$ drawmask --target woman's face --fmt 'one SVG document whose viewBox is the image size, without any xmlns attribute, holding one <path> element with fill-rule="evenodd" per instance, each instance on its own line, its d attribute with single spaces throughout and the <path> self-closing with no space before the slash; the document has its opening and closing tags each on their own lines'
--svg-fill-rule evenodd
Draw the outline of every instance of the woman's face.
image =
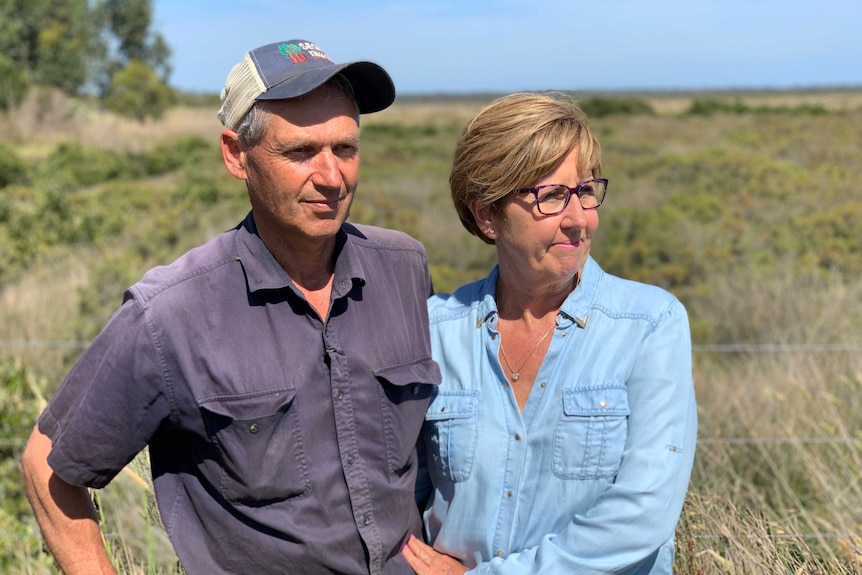
<svg viewBox="0 0 862 575">
<path fill-rule="evenodd" d="M 538 212 L 533 194 L 513 194 L 505 207 L 502 217 L 493 214 L 487 209 L 474 210 L 474 215 L 485 217 L 476 221 L 484 224 L 483 230 L 493 229 L 494 233 L 489 235 L 496 243 L 501 273 L 515 281 L 526 282 L 524 288 L 540 290 L 544 287 L 565 289 L 585 265 L 593 236 L 598 227 L 599 219 L 597 209 L 584 209 L 576 196 L 572 197 L 564 211 L 551 217 Z M 555 170 L 533 185 L 562 184 L 574 188 L 580 183 L 593 177 L 590 173 L 578 173 L 578 151 L 575 147 L 564 159 Z"/>
</svg>

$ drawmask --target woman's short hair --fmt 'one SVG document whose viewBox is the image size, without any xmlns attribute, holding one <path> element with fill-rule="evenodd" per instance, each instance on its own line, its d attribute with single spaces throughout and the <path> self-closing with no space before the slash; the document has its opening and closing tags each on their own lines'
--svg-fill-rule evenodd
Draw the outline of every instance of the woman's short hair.
<svg viewBox="0 0 862 575">
<path fill-rule="evenodd" d="M 242 145 L 247 149 L 259 144 L 269 124 L 269 115 L 266 109 L 266 101 L 256 101 L 242 119 L 235 130 L 238 138 Z M 352 85 L 343 75 L 337 74 L 323 85 L 330 89 L 339 89 L 354 101 L 357 119 L 359 116 L 359 110 L 356 102 Z"/>
<path fill-rule="evenodd" d="M 453 201 L 461 222 L 467 230 L 487 243 L 495 243 L 485 235 L 476 222 L 470 209 L 471 204 L 489 208 L 497 214 L 501 214 L 511 191 L 534 185 L 557 167 L 573 148 L 578 148 L 578 173 L 591 173 L 595 178 L 601 175 L 601 156 L 599 143 L 589 130 L 587 117 L 571 97 L 558 93 L 516 93 L 495 100 L 476 115 L 466 126 L 457 144 L 449 181 Z"/>
</svg>

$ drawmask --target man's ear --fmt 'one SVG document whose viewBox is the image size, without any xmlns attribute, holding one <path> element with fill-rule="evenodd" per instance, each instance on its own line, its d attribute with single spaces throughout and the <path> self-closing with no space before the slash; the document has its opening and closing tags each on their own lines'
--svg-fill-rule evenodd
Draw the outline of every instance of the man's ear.
<svg viewBox="0 0 862 575">
<path fill-rule="evenodd" d="M 246 169 L 246 155 L 240 143 L 237 133 L 235 131 L 226 129 L 222 131 L 220 141 L 220 147 L 224 163 L 230 174 L 239 179 L 244 180 L 247 178 Z"/>
</svg>

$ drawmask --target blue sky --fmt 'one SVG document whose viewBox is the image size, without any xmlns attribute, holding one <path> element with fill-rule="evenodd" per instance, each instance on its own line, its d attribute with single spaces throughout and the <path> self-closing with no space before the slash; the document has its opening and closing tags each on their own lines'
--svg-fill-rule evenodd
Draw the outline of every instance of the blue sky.
<svg viewBox="0 0 862 575">
<path fill-rule="evenodd" d="M 154 26 L 164 35 L 173 52 L 171 85 L 184 90 L 219 92 L 230 69 L 249 49 L 278 40 L 304 39 L 317 43 L 335 61 L 372 60 L 388 70 L 400 94 L 425 94 L 548 90 L 703 89 L 862 86 L 862 0 L 569 0 L 308 0 L 301 2 L 266 0 L 154 0 Z"/>
</svg>

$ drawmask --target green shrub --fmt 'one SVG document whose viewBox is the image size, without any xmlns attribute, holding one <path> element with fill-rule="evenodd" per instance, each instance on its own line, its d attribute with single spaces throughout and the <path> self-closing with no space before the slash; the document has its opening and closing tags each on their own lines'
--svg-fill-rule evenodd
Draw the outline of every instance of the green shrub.
<svg viewBox="0 0 862 575">
<path fill-rule="evenodd" d="M 9 110 L 13 108 L 23 100 L 30 86 L 28 79 L 24 71 L 5 55 L 0 52 L 0 110 Z"/>
<path fill-rule="evenodd" d="M 105 104 L 108 109 L 120 115 L 143 121 L 149 118 L 160 119 L 172 101 L 172 90 L 158 76 L 155 71 L 144 63 L 139 61 L 132 61 L 124 68 L 112 76 L 109 92 L 105 99 Z"/>
<path fill-rule="evenodd" d="M 720 113 L 727 113 L 740 114 L 750 112 L 750 108 L 740 100 L 727 101 L 711 98 L 694 98 L 687 112 L 688 115 L 699 116 L 709 116 Z"/>
<path fill-rule="evenodd" d="M 6 358 L 0 358 L 0 529 L 4 535 L 0 539 L 7 543 L 0 547 L 0 572 L 6 573 L 13 572 L 13 567 L 26 563 L 32 565 L 37 561 L 47 566 L 50 562 L 42 551 L 41 539 L 33 518 L 31 510 L 23 492 L 18 463 L 25 440 L 29 435 L 45 402 L 41 389 L 42 385 L 22 363 Z"/>
<path fill-rule="evenodd" d="M 746 114 L 750 113 L 761 114 L 769 114 L 818 115 L 826 114 L 827 110 L 821 104 L 802 104 L 794 106 L 772 106 L 766 105 L 751 107 L 738 98 L 729 101 L 713 98 L 694 98 L 686 114 L 694 116 L 710 116 L 721 113 L 726 114 Z"/>
<path fill-rule="evenodd" d="M 39 174 L 44 180 L 60 182 L 74 186 L 87 186 L 111 180 L 122 178 L 136 178 L 141 176 L 143 171 L 138 161 L 129 154 L 109 149 L 90 147 L 77 143 L 63 143 L 57 147 L 40 167 Z"/>
<path fill-rule="evenodd" d="M 579 106 L 590 118 L 600 118 L 612 115 L 654 115 L 655 112 L 650 104 L 642 100 L 634 98 L 622 98 L 592 97 L 577 101 Z"/>
<path fill-rule="evenodd" d="M 17 154 L 14 148 L 10 145 L 4 143 L 0 143 L 0 189 L 8 185 L 16 183 L 22 183 L 26 180 L 27 174 L 27 168 L 25 163 Z"/>
<path fill-rule="evenodd" d="M 200 165 L 205 159 L 219 159 L 218 150 L 215 145 L 198 136 L 184 136 L 170 142 L 158 145 L 143 155 L 144 168 L 147 174 L 157 175 L 173 171 L 184 166 L 193 166 Z"/>
</svg>

